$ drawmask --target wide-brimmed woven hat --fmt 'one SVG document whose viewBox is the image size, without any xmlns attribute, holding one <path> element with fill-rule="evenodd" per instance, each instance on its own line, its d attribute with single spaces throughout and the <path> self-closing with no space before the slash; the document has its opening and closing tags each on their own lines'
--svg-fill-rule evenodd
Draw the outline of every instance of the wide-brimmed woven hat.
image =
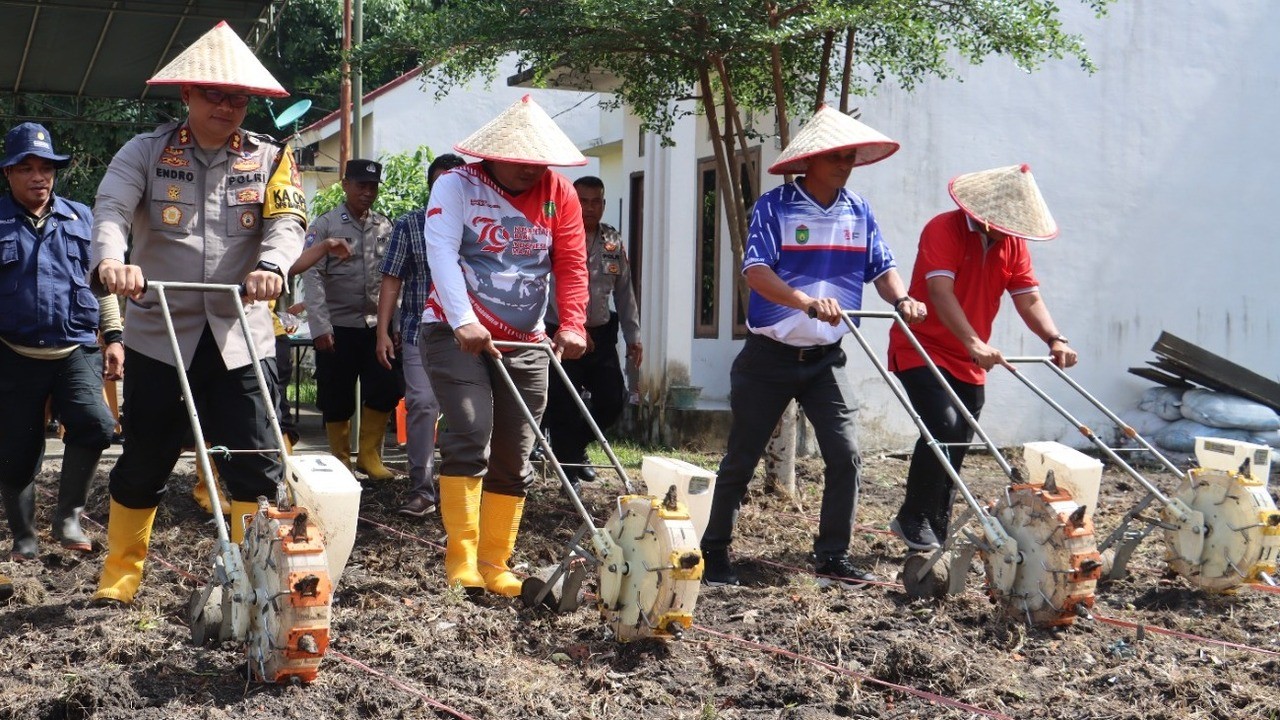
<svg viewBox="0 0 1280 720">
<path fill-rule="evenodd" d="M 152 85 L 206 85 L 242 88 L 246 93 L 274 97 L 285 97 L 289 94 L 262 64 L 244 42 L 231 28 L 226 21 L 222 21 L 187 48 L 146 82 Z"/>
<path fill-rule="evenodd" d="M 994 228 L 1004 233 L 1035 241 L 1051 240 L 1058 235 L 1059 229 L 1044 200 L 1028 165 L 1022 164 L 1003 167 L 960 175 L 950 181 L 948 191 L 958 206 L 977 222 L 988 228 Z"/>
<path fill-rule="evenodd" d="M 853 148 L 858 148 L 854 166 L 868 165 L 887 158 L 898 150 L 900 145 L 872 128 L 824 104 L 797 133 L 779 157 L 769 168 L 769 173 L 777 175 L 790 174 L 802 174 L 807 170 L 809 158 L 823 153 Z"/>
<path fill-rule="evenodd" d="M 579 166 L 588 163 L 586 158 L 540 106 L 529 95 L 525 95 L 489 122 L 462 141 L 454 145 L 454 149 L 463 154 L 490 160 L 518 163 L 559 166 Z"/>
</svg>

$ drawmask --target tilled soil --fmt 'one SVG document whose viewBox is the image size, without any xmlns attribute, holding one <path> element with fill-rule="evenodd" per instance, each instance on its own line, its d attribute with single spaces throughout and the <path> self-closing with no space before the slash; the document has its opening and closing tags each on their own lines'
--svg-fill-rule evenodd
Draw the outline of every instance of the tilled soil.
<svg viewBox="0 0 1280 720">
<path fill-rule="evenodd" d="M 1279 596 L 1247 588 L 1232 596 L 1209 596 L 1164 573 L 1159 533 L 1147 539 L 1131 563 L 1131 577 L 1099 591 L 1094 617 L 1060 629 L 1035 629 L 988 603 L 976 564 L 964 593 L 941 600 L 911 599 L 898 587 L 820 588 L 808 558 L 820 494 L 820 464 L 802 463 L 801 509 L 782 497 L 753 494 L 742 514 L 735 549 L 746 586 L 702 590 L 693 627 L 681 641 L 617 644 L 590 606 L 562 616 L 491 596 L 473 602 L 445 588 L 440 521 L 406 519 L 393 514 L 405 480 L 366 486 L 356 548 L 335 597 L 332 649 L 316 682 L 306 687 L 264 686 L 245 682 L 242 652 L 231 644 L 212 650 L 191 646 L 184 612 L 191 590 L 209 576 L 215 533 L 188 493 L 195 476 L 186 462 L 158 516 L 146 577 L 136 602 L 129 608 L 91 607 L 102 556 L 81 557 L 59 550 L 45 532 L 38 562 L 0 564 L 16 580 L 17 595 L 0 609 L 0 718 L 59 720 L 66 718 L 622 718 L 930 718 L 1231 719 L 1280 717 Z M 905 554 L 902 544 L 883 532 L 899 501 L 906 462 L 888 457 L 867 457 L 855 559 L 894 582 Z M 559 489 L 545 481 L 530 496 L 515 560 L 528 570 L 557 560 L 579 523 Z M 1141 496 L 1134 481 L 1109 468 L 1097 520 L 1100 539 Z M 1004 481 L 992 462 L 972 457 L 965 470 L 978 497 L 992 499 Z M 607 516 L 621 484 L 606 480 L 585 487 L 584 502 L 599 521 Z M 40 478 L 41 525 L 46 525 L 57 481 L 52 461 Z M 106 522 L 105 476 L 91 499 L 89 517 Z M 1162 628 L 1255 648 L 1244 649 L 1157 633 Z M 1177 485 L 1170 474 L 1148 474 L 1167 491 Z"/>
</svg>

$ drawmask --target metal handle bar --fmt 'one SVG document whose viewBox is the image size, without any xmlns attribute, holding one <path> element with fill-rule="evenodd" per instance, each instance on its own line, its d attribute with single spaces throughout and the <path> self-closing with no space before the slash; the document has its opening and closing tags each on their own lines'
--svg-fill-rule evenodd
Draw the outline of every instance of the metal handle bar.
<svg viewBox="0 0 1280 720">
<path fill-rule="evenodd" d="M 596 528 L 593 519 L 582 503 L 577 493 L 572 490 L 569 480 L 546 438 L 501 358 L 490 356 L 507 388 L 511 392 L 544 453 L 544 457 L 548 459 L 574 507 L 591 531 L 594 546 L 601 555 L 605 554 L 605 545 L 595 536 L 604 531 Z M 589 425 L 595 437 L 619 474 L 627 494 L 635 494 L 635 489 L 622 464 L 613 451 L 603 433 L 591 415 L 549 343 L 535 343 L 493 340 L 492 344 L 498 349 L 533 350 L 546 353 L 551 366 L 568 389 L 578 409 Z"/>
<path fill-rule="evenodd" d="M 1108 549 L 1125 535 L 1129 522 L 1140 515 L 1151 503 L 1157 501 L 1180 517 L 1184 512 L 1184 508 L 1170 499 L 1095 434 L 1088 426 L 1081 422 L 1028 378 L 1025 373 L 1018 371 L 1012 364 L 1040 364 L 1045 366 L 1110 419 L 1128 437 L 1136 441 L 1163 465 L 1181 479 L 1185 479 L 1185 473 L 1132 428 L 1055 364 L 1051 357 L 1037 356 L 1026 357 L 1017 356 L 1005 358 L 1011 365 L 1006 368 L 1027 387 L 1061 415 L 1131 477 L 1146 489 L 1148 493 L 1143 500 L 1129 510 L 1124 519 L 1098 547 L 1101 551 Z"/>
<path fill-rule="evenodd" d="M 241 285 L 180 282 L 147 281 L 143 289 L 156 291 L 174 359 L 179 382 L 192 430 L 197 458 L 210 497 L 220 543 L 230 543 L 219 501 L 219 495 L 200 421 L 196 409 L 180 346 L 178 342 L 167 295 L 167 291 L 222 292 L 230 294 L 237 312 L 239 325 L 245 340 L 256 380 L 263 397 L 272 433 L 276 440 L 281 463 L 285 464 L 285 443 L 276 413 L 260 363 L 244 307 L 240 300 L 243 289 Z M 277 505 L 287 508 L 286 483 L 277 488 Z"/>
<path fill-rule="evenodd" d="M 1136 441 L 1155 456 L 1165 467 L 1183 480 L 1186 475 L 1145 439 L 1094 396 L 1057 366 L 1050 357 L 1010 357 L 1005 360 L 1012 364 L 1036 364 L 1045 366 L 1116 425 L 1125 436 Z M 1049 395 L 1022 372 L 1010 366 L 1008 370 L 1029 389 L 1057 412 L 1112 460 L 1122 467 L 1126 473 L 1148 490 L 1164 505 L 1170 501 L 1151 483 L 1127 463 L 1090 428 Z"/>
<path fill-rule="evenodd" d="M 912 332 L 904 319 L 895 311 L 843 311 L 843 320 L 874 366 L 911 417 L 921 435 L 952 482 L 979 519 L 989 542 L 998 547 L 1006 535 L 983 506 L 979 504 L 949 460 L 941 445 L 929 430 L 902 388 L 873 350 L 853 318 L 872 318 L 891 319 L 904 333 L 940 385 L 946 392 L 951 402 L 967 421 L 1012 483 L 1022 482 L 1021 474 L 1010 465 L 957 395 Z"/>
</svg>

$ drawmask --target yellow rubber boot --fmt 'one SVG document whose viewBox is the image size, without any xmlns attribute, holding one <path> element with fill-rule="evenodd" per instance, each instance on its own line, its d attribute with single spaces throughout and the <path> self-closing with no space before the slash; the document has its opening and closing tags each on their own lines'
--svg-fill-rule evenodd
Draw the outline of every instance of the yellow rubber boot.
<svg viewBox="0 0 1280 720">
<path fill-rule="evenodd" d="M 522 582 L 510 569 L 507 563 L 513 551 L 526 498 L 483 492 L 481 501 L 479 530 L 478 568 L 488 590 L 499 595 L 515 597 L 520 595 Z"/>
<path fill-rule="evenodd" d="M 11 579 L 6 575 L 0 574 L 0 602 L 6 601 L 11 598 L 14 592 L 14 587 Z"/>
<path fill-rule="evenodd" d="M 213 514 L 212 504 L 208 491 L 203 472 L 198 461 L 196 465 L 197 481 L 192 488 L 192 497 L 205 512 L 211 515 Z M 225 491 L 220 491 L 220 501 L 221 509 L 224 514 L 230 512 L 230 505 L 225 498 Z M 214 480 L 221 490 L 220 476 L 215 463 L 210 461 L 214 476 Z"/>
<path fill-rule="evenodd" d="M 470 593 L 481 591 L 485 585 L 485 579 L 477 570 L 477 547 L 478 543 L 481 500 L 481 479 L 474 477 L 448 476 L 441 475 L 439 479 L 440 513 L 447 536 L 445 565 L 447 580 L 450 587 L 459 584 Z"/>
<path fill-rule="evenodd" d="M 147 555 L 152 528 L 156 513 L 156 508 L 131 509 L 112 500 L 110 504 L 109 519 L 107 531 L 108 553 L 104 561 L 98 589 L 92 600 L 110 600 L 125 604 L 131 604 L 142 579 L 144 561 Z"/>
<path fill-rule="evenodd" d="M 350 468 L 350 421 L 330 422 L 325 424 L 327 437 L 331 454 L 341 462 L 345 467 Z"/>
<path fill-rule="evenodd" d="M 245 502 L 233 500 L 230 504 L 230 510 L 228 515 L 229 533 L 232 544 L 238 545 L 243 541 L 245 532 L 244 516 L 257 514 L 259 506 L 257 502 Z"/>
<path fill-rule="evenodd" d="M 372 481 L 392 480 L 396 475 L 382 463 L 383 446 L 390 413 L 376 411 L 364 406 L 361 412 L 358 454 L 356 468 L 366 474 Z"/>
</svg>

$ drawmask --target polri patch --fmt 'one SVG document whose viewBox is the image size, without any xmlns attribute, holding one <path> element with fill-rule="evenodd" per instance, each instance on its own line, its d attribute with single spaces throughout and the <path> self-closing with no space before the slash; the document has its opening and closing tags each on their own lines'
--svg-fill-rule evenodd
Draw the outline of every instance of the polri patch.
<svg viewBox="0 0 1280 720">
<path fill-rule="evenodd" d="M 247 229 L 251 229 L 256 226 L 257 221 L 256 212 L 249 210 L 243 211 L 240 216 L 240 223 L 243 228 Z"/>
<path fill-rule="evenodd" d="M 166 205 L 161 212 L 161 219 L 164 224 L 171 226 L 176 226 L 180 224 L 182 220 L 182 212 L 177 206 L 171 205 Z"/>
</svg>

